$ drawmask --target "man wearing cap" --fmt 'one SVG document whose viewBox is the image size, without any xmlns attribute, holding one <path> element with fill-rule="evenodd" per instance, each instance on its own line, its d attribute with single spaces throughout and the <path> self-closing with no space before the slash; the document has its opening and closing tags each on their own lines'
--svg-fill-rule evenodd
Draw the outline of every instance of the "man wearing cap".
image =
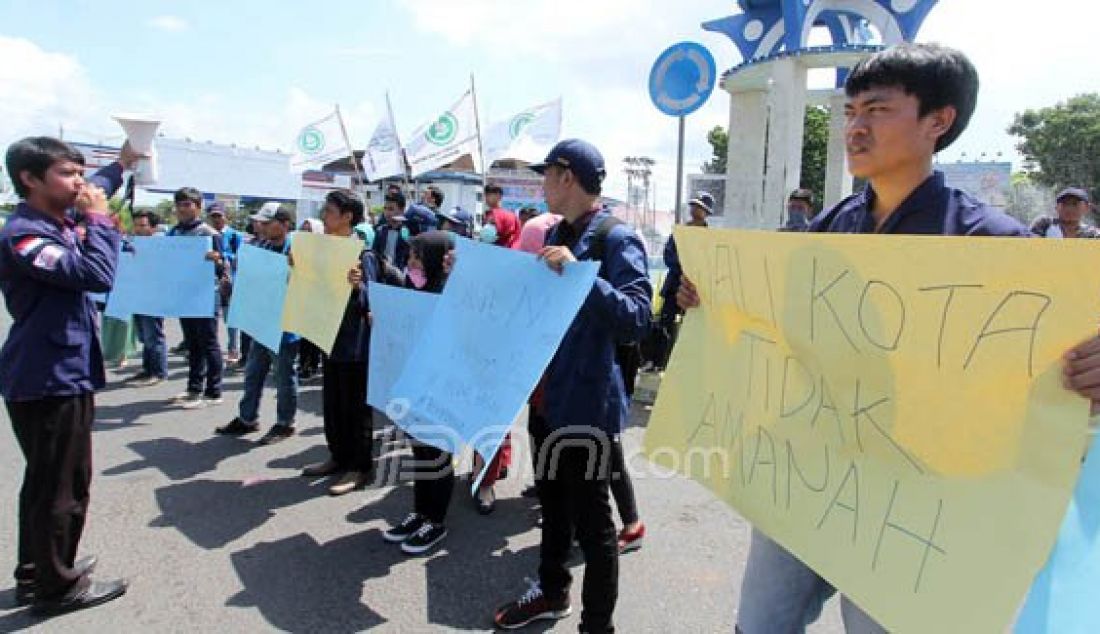
<svg viewBox="0 0 1100 634">
<path fill-rule="evenodd" d="M 227 321 L 229 304 L 231 299 L 232 287 L 236 272 L 236 259 L 241 245 L 244 241 L 244 235 L 228 224 L 226 212 L 223 203 L 215 201 L 207 208 L 207 221 L 222 237 L 222 256 L 225 263 L 225 271 L 220 282 L 220 299 L 221 317 Z M 238 329 L 229 327 L 227 322 L 227 362 L 235 364 L 240 360 L 239 334 Z"/>
<path fill-rule="evenodd" d="M 445 231 L 449 231 L 466 238 L 471 238 L 474 222 L 473 215 L 459 206 L 448 212 L 439 212 L 440 224 L 439 228 Z"/>
<path fill-rule="evenodd" d="M 814 193 L 808 189 L 801 188 L 793 191 L 788 198 L 786 223 L 779 231 L 806 231 L 809 226 L 809 222 L 814 215 Z"/>
<path fill-rule="evenodd" d="M 392 185 L 385 196 L 383 212 L 385 221 L 377 228 L 373 246 L 374 252 L 386 262 L 400 269 L 404 269 L 407 263 L 409 254 L 409 233 L 405 225 L 405 217 L 406 199 L 403 193 Z"/>
<path fill-rule="evenodd" d="M 214 430 L 219 434 L 239 436 L 259 430 L 259 409 L 264 385 L 268 374 L 274 364 L 274 381 L 276 385 L 277 413 L 276 423 L 258 442 L 263 445 L 274 444 L 293 435 L 298 397 L 298 375 L 294 365 L 299 353 L 300 338 L 295 334 L 283 332 L 278 351 L 270 350 L 256 340 L 252 340 L 245 363 L 244 390 L 240 401 L 238 415 L 227 424 Z M 294 226 L 293 216 L 288 205 L 268 201 L 250 218 L 255 221 L 261 240 L 254 245 L 289 257 L 291 252 L 290 233 Z"/>
<path fill-rule="evenodd" d="M 602 181 L 606 175 L 603 158 L 595 147 L 582 140 L 564 140 L 554 147 L 544 161 L 531 167 L 543 176 L 543 187 L 549 210 L 564 218 L 552 231 L 538 256 L 555 272 L 578 260 L 600 261 L 599 275 L 546 370 L 532 401 L 532 416 L 542 419 L 539 425 L 532 424 L 537 463 L 535 480 L 543 512 L 539 581 L 517 600 L 500 608 L 494 617 L 497 627 L 515 629 L 535 620 L 562 618 L 571 612 L 569 589 L 572 579 L 568 567 L 574 534 L 585 556 L 581 627 L 582 632 L 613 632 L 612 617 L 618 593 L 618 541 L 609 498 L 610 452 L 628 417 L 628 403 L 615 353 L 617 344 L 641 340 L 649 325 L 652 293 L 644 245 L 634 231 L 613 217 L 599 202 Z"/>
<path fill-rule="evenodd" d="M 200 236 L 210 238 L 212 247 L 205 257 L 215 263 L 215 273 L 212 297 L 214 316 L 207 318 L 182 318 L 180 322 L 188 352 L 189 373 L 186 392 L 177 395 L 173 402 L 185 409 L 193 409 L 222 403 L 223 356 L 218 342 L 216 308 L 220 299 L 219 286 L 225 271 L 221 236 L 215 229 L 201 220 L 202 194 L 196 188 L 184 187 L 175 192 L 174 199 L 178 223 L 168 231 L 168 236 Z"/>
<path fill-rule="evenodd" d="M 1100 230 L 1092 226 L 1083 224 L 1082 220 L 1089 213 L 1091 202 L 1088 192 L 1081 188 L 1071 187 L 1062 190 L 1056 198 L 1056 217 L 1041 216 L 1032 223 L 1030 230 L 1034 235 L 1050 238 L 1079 238 L 1096 239 L 1100 238 Z"/>
<path fill-rule="evenodd" d="M 484 190 L 484 197 L 486 208 L 483 224 L 495 226 L 497 236 L 494 244 L 508 248 L 518 248 L 521 227 L 517 215 L 506 209 L 501 206 L 503 190 L 498 184 L 488 184 Z"/>
<path fill-rule="evenodd" d="M 659 294 L 662 299 L 661 309 L 655 334 L 656 342 L 652 363 L 654 370 L 660 371 L 666 367 L 675 339 L 676 318 L 683 312 L 677 305 L 676 298 L 682 275 L 682 268 L 674 238 L 670 235 L 663 252 L 663 259 L 667 268 L 667 272 Z M 695 227 L 708 227 L 707 217 L 713 215 L 714 199 L 710 192 L 700 191 L 689 202 L 690 218 L 686 224 Z"/>
</svg>

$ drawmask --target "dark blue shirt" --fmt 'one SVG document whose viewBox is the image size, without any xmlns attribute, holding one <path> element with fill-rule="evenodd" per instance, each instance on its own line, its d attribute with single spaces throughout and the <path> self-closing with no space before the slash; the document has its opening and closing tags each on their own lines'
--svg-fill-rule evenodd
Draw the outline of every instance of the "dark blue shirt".
<svg viewBox="0 0 1100 634">
<path fill-rule="evenodd" d="M 627 419 L 629 402 L 616 358 L 616 344 L 641 341 L 650 325 L 652 289 L 647 272 L 647 260 L 644 245 L 631 227 L 621 224 L 612 228 L 607 235 L 597 279 L 582 306 L 567 331 L 544 375 L 543 410 L 549 427 L 554 430 L 570 426 L 592 426 L 614 436 L 620 433 Z M 605 208 L 590 217 L 586 226 L 575 228 L 563 221 L 552 230 L 547 239 L 547 245 L 563 244 L 569 247 L 578 260 L 591 259 L 597 230 L 609 213 Z M 567 236 L 575 232 L 580 236 Z"/>
<path fill-rule="evenodd" d="M 960 190 L 947 187 L 943 173 L 936 171 L 910 194 L 877 231 L 872 213 L 875 194 L 869 184 L 865 189 L 846 198 L 832 208 L 821 213 L 812 220 L 808 231 L 839 233 L 876 233 L 975 236 L 1030 236 L 1028 229 L 1017 220 Z"/>
<path fill-rule="evenodd" d="M 0 353 L 0 394 L 8 401 L 29 401 L 51 396 L 75 396 L 102 388 L 105 383 L 102 353 L 97 330 L 95 305 L 89 294 L 108 292 L 114 282 L 120 246 L 120 235 L 111 219 L 96 215 L 84 218 L 71 211 L 66 219 L 59 221 L 25 203 L 21 202 L 0 233 L 0 288 L 13 322 Z M 87 179 L 111 196 L 122 184 L 122 168 L 116 162 Z"/>
</svg>

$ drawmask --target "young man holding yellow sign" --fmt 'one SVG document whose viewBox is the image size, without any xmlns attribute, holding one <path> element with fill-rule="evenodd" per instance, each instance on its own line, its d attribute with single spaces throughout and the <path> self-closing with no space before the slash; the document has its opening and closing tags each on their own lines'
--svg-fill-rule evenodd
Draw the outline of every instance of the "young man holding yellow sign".
<svg viewBox="0 0 1100 634">
<path fill-rule="evenodd" d="M 978 91 L 978 72 L 961 52 L 936 45 L 904 44 L 873 55 L 856 66 L 846 82 L 846 136 L 848 161 L 853 175 L 868 180 L 869 186 L 811 220 L 808 231 L 835 233 L 875 233 L 974 236 L 1028 236 L 1030 231 L 1015 220 L 945 183 L 943 174 L 932 171 L 933 155 L 950 145 L 964 131 L 974 110 Z M 820 615 L 824 603 L 835 591 L 831 584 L 780 545 L 755 529 L 740 596 L 737 629 L 741 634 L 783 634 L 801 632 Z M 1100 399 L 1100 339 L 1093 339 L 1067 353 L 1065 385 L 1093 401 L 1094 412 Z M 885 632 L 884 628 L 844 596 L 840 608 L 848 632 Z M 700 299 L 695 285 L 685 276 L 676 300 L 685 309 L 699 306 Z"/>
</svg>

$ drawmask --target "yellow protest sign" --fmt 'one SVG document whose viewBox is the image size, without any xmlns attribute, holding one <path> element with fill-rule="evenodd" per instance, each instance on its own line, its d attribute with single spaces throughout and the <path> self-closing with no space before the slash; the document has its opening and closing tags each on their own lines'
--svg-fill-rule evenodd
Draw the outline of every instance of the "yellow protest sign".
<svg viewBox="0 0 1100 634">
<path fill-rule="evenodd" d="M 1007 625 L 1052 546 L 1075 479 L 1086 442 L 1088 403 L 1061 387 L 1061 357 L 1070 347 L 1095 334 L 1100 310 L 1100 248 L 1088 241 L 773 233 L 677 228 L 676 238 L 685 272 L 698 286 L 703 306 L 688 312 L 649 425 L 644 447 L 652 462 L 684 473 L 704 484 L 838 588 L 892 632 L 1000 632 Z"/>
<path fill-rule="evenodd" d="M 295 231 L 292 238 L 292 252 L 293 264 L 282 317 L 283 330 L 297 334 L 309 340 L 325 352 L 330 353 L 342 320 L 352 288 L 347 279 L 349 270 L 358 263 L 363 246 L 360 240 Z"/>
</svg>

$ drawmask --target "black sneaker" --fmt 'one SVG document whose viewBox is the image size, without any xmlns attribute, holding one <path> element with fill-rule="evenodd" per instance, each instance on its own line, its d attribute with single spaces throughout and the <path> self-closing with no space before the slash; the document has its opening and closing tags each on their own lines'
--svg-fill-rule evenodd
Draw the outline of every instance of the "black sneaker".
<svg viewBox="0 0 1100 634">
<path fill-rule="evenodd" d="M 517 629 L 525 626 L 537 620 L 554 620 L 564 618 L 571 614 L 571 607 L 568 592 L 560 600 L 554 601 L 547 599 L 538 583 L 529 579 L 530 588 L 519 599 L 500 608 L 494 616 L 494 622 L 496 626 L 505 629 Z"/>
<path fill-rule="evenodd" d="M 405 553 L 411 555 L 416 555 L 423 554 L 431 550 L 447 536 L 448 532 L 446 528 L 443 524 L 436 524 L 429 521 L 425 521 L 416 532 L 409 536 L 401 545 L 401 550 Z"/>
<path fill-rule="evenodd" d="M 244 421 L 239 417 L 236 417 L 226 425 L 216 428 L 215 432 L 218 434 L 229 435 L 241 435 L 258 431 L 259 427 L 259 423 L 248 423 Z"/>
<path fill-rule="evenodd" d="M 258 442 L 263 445 L 271 445 L 282 441 L 294 435 L 295 431 L 293 427 L 286 425 L 274 425 Z"/>
<path fill-rule="evenodd" d="M 420 528 L 426 521 L 424 517 L 415 512 L 407 515 L 405 519 L 396 526 L 383 533 L 383 538 L 387 541 L 393 543 L 399 543 L 403 542 Z"/>
</svg>

